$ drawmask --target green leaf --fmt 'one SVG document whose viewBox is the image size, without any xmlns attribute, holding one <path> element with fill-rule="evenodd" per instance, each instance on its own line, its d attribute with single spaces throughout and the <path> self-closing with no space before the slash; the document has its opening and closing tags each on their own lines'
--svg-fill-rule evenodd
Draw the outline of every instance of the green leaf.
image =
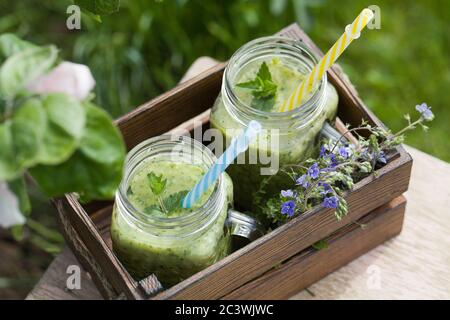
<svg viewBox="0 0 450 320">
<path fill-rule="evenodd" d="M 15 35 L 11 33 L 8 33 L 0 35 L 0 61 L 26 49 L 33 48 L 37 48 L 37 46 L 30 42 L 21 39 Z"/>
<path fill-rule="evenodd" d="M 81 142 L 80 149 L 83 154 L 90 159 L 104 163 L 115 163 L 123 161 L 124 155 L 126 151 L 122 141 L 120 131 L 112 124 L 112 120 L 106 112 L 90 103 L 85 103 L 85 106 L 88 112 L 87 122 Z"/>
<path fill-rule="evenodd" d="M 30 169 L 30 172 L 47 196 L 52 197 L 59 196 L 65 193 L 76 192 L 80 194 L 82 201 L 86 202 L 95 199 L 112 199 L 121 180 L 122 174 L 122 165 L 118 163 L 110 164 L 105 164 L 99 163 L 88 158 L 79 151 L 76 151 L 69 159 L 60 165 L 50 166 L 40 165 Z"/>
<path fill-rule="evenodd" d="M 43 105 L 47 118 L 47 124 L 44 132 L 42 145 L 39 154 L 39 163 L 48 165 L 58 164 L 68 159 L 74 153 L 78 146 L 80 140 L 84 131 L 86 120 L 86 109 L 77 101 L 73 98 L 67 95 L 59 93 L 46 95 L 43 100 Z"/>
<path fill-rule="evenodd" d="M 277 85 L 272 81 L 272 77 L 269 70 L 267 65 L 264 61 L 260 67 L 257 74 L 256 78 L 253 80 L 241 83 L 236 84 L 237 87 L 239 87 L 252 90 L 253 99 L 251 103 L 251 107 L 264 111 L 270 111 L 275 103 L 275 98 L 277 90 Z"/>
<path fill-rule="evenodd" d="M 155 196 L 158 196 L 163 193 L 166 187 L 167 181 L 167 179 L 163 179 L 163 175 L 156 175 L 155 173 L 151 172 L 147 174 L 147 178 L 149 183 L 149 185 L 152 191 Z"/>
<path fill-rule="evenodd" d="M 18 242 L 22 241 L 24 238 L 24 225 L 15 225 L 10 228 L 11 234 L 14 240 Z"/>
<path fill-rule="evenodd" d="M 347 215 L 348 211 L 348 208 L 346 200 L 342 197 L 338 197 L 339 200 L 338 205 L 338 206 L 335 211 L 335 215 L 338 221 L 340 221 L 343 217 Z"/>
<path fill-rule="evenodd" d="M 250 89 L 256 89 L 260 88 L 260 81 L 256 80 L 253 80 L 249 81 L 236 84 L 237 87 L 245 88 Z"/>
<path fill-rule="evenodd" d="M 263 98 L 254 98 L 251 103 L 251 106 L 256 109 L 258 109 L 264 111 L 270 111 L 273 107 L 275 103 L 275 97 L 271 96 L 273 97 Z"/>
<path fill-rule="evenodd" d="M 174 210 L 181 207 L 181 202 L 186 195 L 187 195 L 189 191 L 187 190 L 183 190 L 185 191 L 180 191 L 171 195 L 168 197 L 163 199 L 163 202 L 164 206 L 168 212 L 169 213 Z"/>
<path fill-rule="evenodd" d="M 15 153 L 15 160 L 20 168 L 24 169 L 38 163 L 39 153 L 41 147 L 47 120 L 45 111 L 40 100 L 33 98 L 34 99 L 27 100 L 13 115 L 11 128 Z"/>
<path fill-rule="evenodd" d="M 272 77 L 268 67 L 266 63 L 267 62 L 263 62 L 260 67 L 257 74 L 257 77 L 262 78 L 260 79 L 264 81 L 267 80 L 272 80 Z"/>
<path fill-rule="evenodd" d="M 329 248 L 328 247 L 328 243 L 324 240 L 319 240 L 319 241 L 313 244 L 312 247 L 317 250 L 321 250 Z"/>
<path fill-rule="evenodd" d="M 71 136 L 75 138 L 79 138 L 82 136 L 86 121 L 85 111 L 81 103 L 71 96 L 61 93 L 53 93 L 45 96 L 43 100 L 43 104 L 47 112 L 50 121 L 62 129 Z"/>
<path fill-rule="evenodd" d="M 20 172 L 20 168 L 15 160 L 15 155 L 14 151 L 13 138 L 11 131 L 11 122 L 9 120 L 3 123 L 0 123 L 0 181 L 7 181 L 15 178 L 19 176 Z"/>
<path fill-rule="evenodd" d="M 84 201 L 88 201 L 94 199 L 112 199 L 122 177 L 123 164 L 125 156 L 125 147 L 121 136 L 117 129 L 107 128 L 113 126 L 112 121 L 106 121 L 106 119 L 110 119 L 108 115 L 97 107 L 89 103 L 85 107 L 86 113 L 86 127 L 82 139 L 80 140 L 92 146 L 96 144 L 90 141 L 90 135 L 97 130 L 94 140 L 98 142 L 99 139 L 103 139 L 112 145 L 107 148 L 100 147 L 97 156 L 94 160 L 93 155 L 88 149 L 80 148 L 66 161 L 58 165 L 40 165 L 30 169 L 30 172 L 43 190 L 49 196 L 56 196 L 71 192 L 78 192 Z M 116 148 L 111 152 L 110 147 Z M 113 158 L 107 158 L 113 154 Z"/>
<path fill-rule="evenodd" d="M 25 180 L 23 176 L 20 177 L 15 179 L 8 182 L 8 186 L 12 193 L 13 192 L 16 196 L 18 200 L 20 212 L 26 216 L 30 216 L 29 215 L 31 211 L 31 205 L 27 190 L 26 184 Z"/>
<path fill-rule="evenodd" d="M 151 205 L 144 209 L 144 211 L 146 214 L 153 215 L 162 215 L 163 213 L 161 209 L 158 205 Z"/>
<path fill-rule="evenodd" d="M 95 15 L 108 15 L 118 11 L 120 6 L 120 0 L 75 0 L 74 3 L 79 6 L 84 10 L 89 12 Z"/>
<path fill-rule="evenodd" d="M 54 64 L 57 58 L 58 51 L 56 47 L 51 45 L 51 46 L 29 48 L 19 52 L 9 57 L 3 64 L 0 69 L 0 95 L 7 99 L 12 99 L 20 93 L 25 90 L 27 84 L 49 70 Z"/>
</svg>

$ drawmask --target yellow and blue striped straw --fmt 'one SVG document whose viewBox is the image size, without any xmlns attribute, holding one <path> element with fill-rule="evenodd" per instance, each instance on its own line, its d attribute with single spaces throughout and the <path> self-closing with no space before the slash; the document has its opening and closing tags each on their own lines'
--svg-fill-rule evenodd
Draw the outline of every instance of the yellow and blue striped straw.
<svg viewBox="0 0 450 320">
<path fill-rule="evenodd" d="M 226 169 L 236 158 L 239 154 L 247 150 L 248 147 L 253 138 L 261 131 L 261 125 L 258 121 L 250 121 L 246 130 L 240 135 L 233 138 L 229 146 L 225 151 L 210 168 L 206 174 L 202 178 L 186 196 L 182 201 L 182 208 L 190 208 L 201 196 L 209 187 L 213 183 L 214 183 Z"/>
<path fill-rule="evenodd" d="M 345 31 L 337 41 L 315 66 L 313 69 L 298 86 L 296 89 L 282 105 L 279 111 L 282 112 L 289 111 L 300 105 L 303 98 L 323 76 L 327 70 L 331 67 L 353 40 L 359 38 L 360 33 L 374 16 L 373 11 L 365 7 L 351 25 L 347 25 Z"/>
</svg>

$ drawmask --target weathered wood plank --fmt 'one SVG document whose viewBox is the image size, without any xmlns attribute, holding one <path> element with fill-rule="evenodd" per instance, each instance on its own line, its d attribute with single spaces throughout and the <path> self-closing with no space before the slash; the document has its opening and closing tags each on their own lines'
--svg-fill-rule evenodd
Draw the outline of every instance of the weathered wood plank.
<svg viewBox="0 0 450 320">
<path fill-rule="evenodd" d="M 310 247 L 276 268 L 269 271 L 255 280 L 240 287 L 231 293 L 226 295 L 223 299 L 285 299 L 305 288 L 337 269 L 389 239 L 399 234 L 402 228 L 406 200 L 402 195 L 360 219 L 357 224 L 349 224 L 327 238 L 328 248 L 318 251 Z"/>
</svg>

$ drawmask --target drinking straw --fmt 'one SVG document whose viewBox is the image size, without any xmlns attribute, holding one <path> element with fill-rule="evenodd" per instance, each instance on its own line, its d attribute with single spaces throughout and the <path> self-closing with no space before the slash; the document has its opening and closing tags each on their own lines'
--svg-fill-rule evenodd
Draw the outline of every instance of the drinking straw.
<svg viewBox="0 0 450 320">
<path fill-rule="evenodd" d="M 225 151 L 210 168 L 206 174 L 202 178 L 186 196 L 182 201 L 182 208 L 190 208 L 201 196 L 209 187 L 213 183 L 219 178 L 219 177 L 241 152 L 246 151 L 251 141 L 261 130 L 261 125 L 258 121 L 250 121 L 246 130 L 240 135 L 233 138 L 229 146 Z"/>
<path fill-rule="evenodd" d="M 313 69 L 298 86 L 296 89 L 283 104 L 280 109 L 279 112 L 289 111 L 301 104 L 302 99 L 306 93 L 310 92 L 316 82 L 317 83 L 340 56 L 353 40 L 359 38 L 361 32 L 368 23 L 374 16 L 373 11 L 365 7 L 351 25 L 347 25 L 345 31 L 329 50 L 315 66 Z"/>
</svg>

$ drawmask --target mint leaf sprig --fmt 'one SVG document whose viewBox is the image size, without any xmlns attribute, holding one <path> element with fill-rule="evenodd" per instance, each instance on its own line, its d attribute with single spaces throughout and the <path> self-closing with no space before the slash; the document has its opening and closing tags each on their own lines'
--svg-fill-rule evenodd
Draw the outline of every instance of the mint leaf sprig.
<svg viewBox="0 0 450 320">
<path fill-rule="evenodd" d="M 158 205 L 153 205 L 145 209 L 146 212 L 150 214 L 153 213 L 163 213 L 168 215 L 173 211 L 178 208 L 180 208 L 182 199 L 186 196 L 189 191 L 185 190 L 174 193 L 165 198 L 162 197 L 162 195 L 165 191 L 167 186 L 167 179 L 162 176 L 164 175 L 157 175 L 153 172 L 150 172 L 147 176 L 150 188 L 153 194 L 157 197 Z"/>
<path fill-rule="evenodd" d="M 266 63 L 264 61 L 260 67 L 256 76 L 255 79 L 249 81 L 236 84 L 237 87 L 253 90 L 251 92 L 253 98 L 251 106 L 257 109 L 264 111 L 269 111 L 273 107 L 275 103 L 275 99 L 277 91 L 277 84 L 272 81 L 272 76 Z"/>
</svg>

